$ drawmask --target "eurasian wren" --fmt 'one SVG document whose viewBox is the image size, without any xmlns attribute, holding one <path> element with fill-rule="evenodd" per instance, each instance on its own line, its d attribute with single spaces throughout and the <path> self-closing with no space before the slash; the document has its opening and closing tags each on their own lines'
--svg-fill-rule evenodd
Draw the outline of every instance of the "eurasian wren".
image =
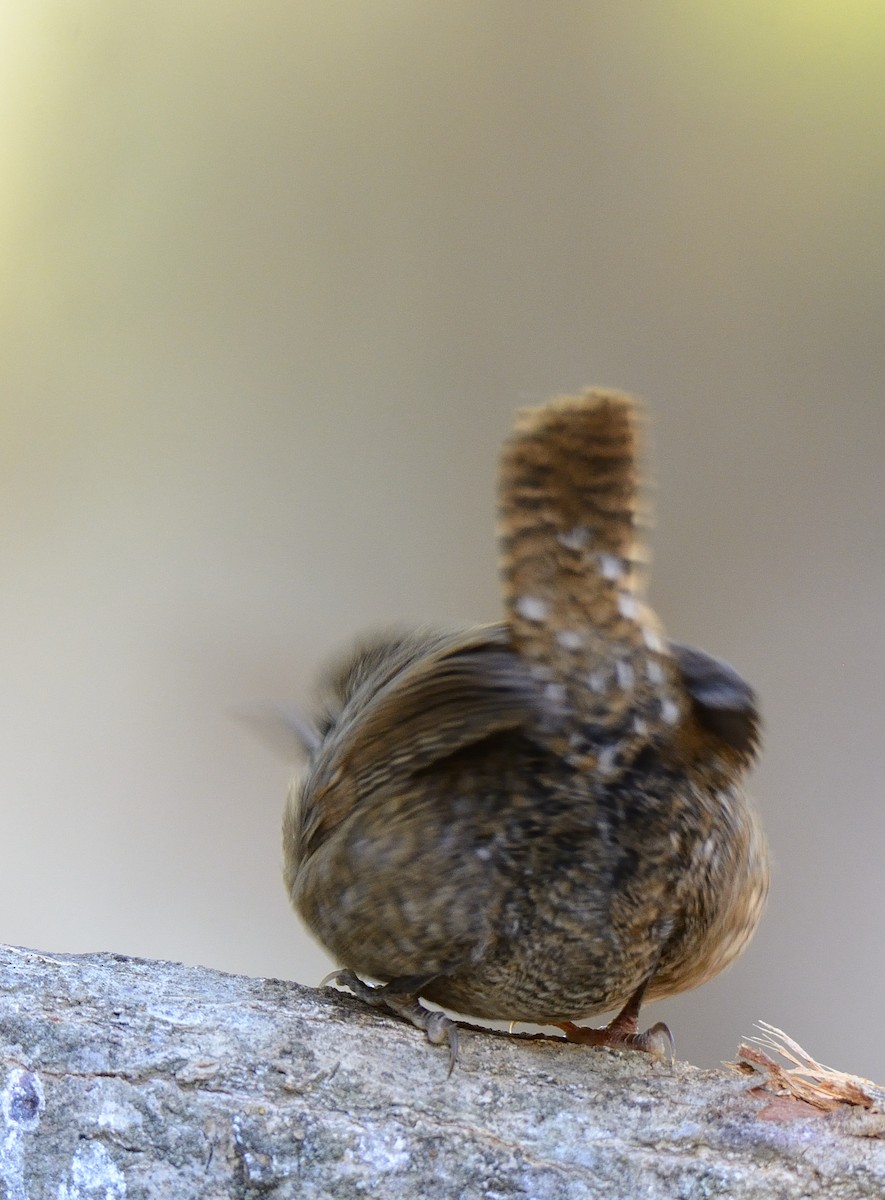
<svg viewBox="0 0 885 1200">
<path fill-rule="evenodd" d="M 754 694 L 732 668 L 700 651 L 669 642 L 643 599 L 646 554 L 638 461 L 642 419 L 639 404 L 623 394 L 595 391 L 522 411 L 501 456 L 498 539 L 504 621 L 458 633 L 420 632 L 368 641 L 332 670 L 325 681 L 326 707 L 308 741 L 309 766 L 290 794 L 283 825 L 286 888 L 305 923 L 343 966 L 335 981 L 405 1016 L 456 1054 L 455 1023 L 419 1005 L 420 996 L 465 1015 L 558 1025 L 574 1040 L 673 1053 L 666 1025 L 637 1033 L 640 1003 L 697 986 L 727 967 L 744 950 L 761 917 L 768 885 L 766 840 L 740 782 L 757 749 L 758 715 Z M 617 1009 L 620 1013 L 604 1030 L 577 1026 L 574 1020 Z M 359 975 L 385 984 L 372 989 Z"/>
</svg>

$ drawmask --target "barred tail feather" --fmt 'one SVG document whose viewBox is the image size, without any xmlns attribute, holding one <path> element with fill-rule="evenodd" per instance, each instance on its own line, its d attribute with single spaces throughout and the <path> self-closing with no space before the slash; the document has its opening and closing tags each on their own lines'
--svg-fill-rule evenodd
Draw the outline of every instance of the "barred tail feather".
<svg viewBox="0 0 885 1200">
<path fill-rule="evenodd" d="M 644 416 L 638 401 L 618 392 L 591 391 L 580 396 L 560 398 L 541 408 L 523 410 L 501 456 L 499 483 L 499 563 L 504 606 L 513 648 L 564 692 L 570 707 L 589 720 L 607 723 L 618 720 L 627 710 L 639 721 L 680 718 L 673 685 L 675 672 L 659 623 L 643 600 L 647 510 L 642 498 L 640 458 Z"/>
</svg>

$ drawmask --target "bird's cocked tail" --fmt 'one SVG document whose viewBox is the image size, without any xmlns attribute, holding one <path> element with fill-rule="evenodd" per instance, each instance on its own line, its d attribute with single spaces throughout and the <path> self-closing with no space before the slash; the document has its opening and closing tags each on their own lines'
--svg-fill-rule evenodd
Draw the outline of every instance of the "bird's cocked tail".
<svg viewBox="0 0 885 1200">
<path fill-rule="evenodd" d="M 643 503 L 640 459 L 644 417 L 638 402 L 622 393 L 592 390 L 579 397 L 562 397 L 541 408 L 523 410 L 502 453 L 499 480 L 499 537 L 501 586 L 512 646 L 546 681 L 550 703 L 560 705 L 568 726 L 573 715 L 581 725 L 627 727 L 640 736 L 653 726 L 674 726 L 682 716 L 682 690 L 660 624 L 644 600 L 648 508 Z"/>
</svg>

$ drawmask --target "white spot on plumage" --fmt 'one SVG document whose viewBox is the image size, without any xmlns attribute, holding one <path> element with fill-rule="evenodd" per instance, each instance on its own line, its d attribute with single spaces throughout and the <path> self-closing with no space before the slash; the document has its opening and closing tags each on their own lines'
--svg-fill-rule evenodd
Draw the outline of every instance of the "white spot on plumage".
<svg viewBox="0 0 885 1200">
<path fill-rule="evenodd" d="M 607 691 L 608 677 L 608 671 L 603 668 L 598 668 L 589 672 L 586 677 L 586 681 L 587 685 L 592 692 L 596 694 L 603 694 Z"/>
<path fill-rule="evenodd" d="M 612 774 L 620 747 L 619 743 L 606 746 L 601 750 L 597 758 L 597 770 L 604 775 Z"/>
<path fill-rule="evenodd" d="M 557 534 L 557 541 L 565 548 L 578 552 L 585 548 L 591 541 L 591 532 L 586 526 L 576 526 L 571 529 Z"/>
<path fill-rule="evenodd" d="M 661 703 L 661 719 L 668 724 L 676 724 L 680 718 L 680 709 L 677 703 L 669 698 L 665 698 Z"/>
<path fill-rule="evenodd" d="M 635 596 L 626 592 L 621 592 L 618 597 L 618 610 L 621 616 L 628 620 L 634 620 L 637 616 L 639 612 L 639 603 Z"/>
<path fill-rule="evenodd" d="M 531 622 L 540 623 L 546 620 L 549 615 L 550 607 L 548 602 L 542 598 L 529 595 L 518 597 L 515 603 L 515 608 L 518 615 Z"/>
<path fill-rule="evenodd" d="M 616 580 L 621 578 L 625 573 L 623 561 L 620 557 L 606 553 L 601 553 L 598 557 L 598 562 L 600 571 L 603 577 L 608 580 Z"/>
<path fill-rule="evenodd" d="M 664 643 L 657 631 L 649 626 L 643 627 L 643 639 L 647 648 L 652 651 L 658 653 L 663 653 L 665 649 Z"/>
<path fill-rule="evenodd" d="M 556 640 L 560 647 L 568 651 L 576 651 L 581 649 L 584 644 L 584 638 L 582 634 L 574 630 L 565 629 L 556 633 Z"/>
<path fill-rule="evenodd" d="M 615 665 L 615 669 L 618 685 L 621 689 L 626 690 L 632 687 L 635 681 L 635 673 L 633 667 L 628 663 L 619 659 Z"/>
<path fill-rule="evenodd" d="M 649 682 L 655 685 L 661 685 L 664 681 L 664 673 L 662 665 L 656 659 L 648 659 L 646 662 L 646 674 Z"/>
</svg>

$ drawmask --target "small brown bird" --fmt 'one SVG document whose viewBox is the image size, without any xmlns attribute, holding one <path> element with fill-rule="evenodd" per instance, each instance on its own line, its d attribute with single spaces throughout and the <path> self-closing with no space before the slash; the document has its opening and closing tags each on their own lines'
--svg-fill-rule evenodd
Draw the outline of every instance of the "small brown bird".
<svg viewBox="0 0 885 1200">
<path fill-rule="evenodd" d="M 457 1055 L 455 1022 L 419 1004 L 420 996 L 461 1014 L 560 1026 L 572 1040 L 672 1054 L 672 1039 L 664 1024 L 638 1033 L 639 1005 L 701 984 L 728 966 L 745 948 L 761 918 L 768 887 L 767 843 L 740 781 L 757 750 L 758 716 L 754 693 L 730 666 L 695 649 L 668 642 L 642 596 L 646 556 L 638 463 L 642 418 L 638 403 L 623 394 L 595 391 L 522 411 L 499 464 L 499 548 L 504 623 L 457 633 L 418 632 L 374 640 L 356 649 L 325 680 L 325 708 L 314 731 L 303 732 L 310 765 L 291 791 L 283 822 L 285 881 L 290 898 L 310 929 L 345 968 L 333 977 L 366 1001 L 398 1012 Z M 578 1027 L 574 1020 L 621 1009 L 605 1029 Z"/>
</svg>

